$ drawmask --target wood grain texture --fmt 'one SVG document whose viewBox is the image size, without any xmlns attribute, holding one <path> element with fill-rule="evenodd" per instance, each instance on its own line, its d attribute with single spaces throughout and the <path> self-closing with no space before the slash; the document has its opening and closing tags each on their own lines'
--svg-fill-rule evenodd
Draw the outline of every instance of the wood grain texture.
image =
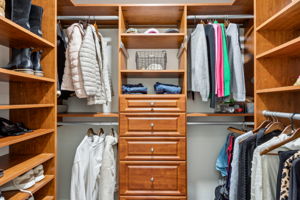
<svg viewBox="0 0 300 200">
<path fill-rule="evenodd" d="M 39 108 L 43 108 L 54 107 L 54 104 L 24 104 L 22 105 L 0 105 L 0 110 L 15 109 L 24 109 Z"/>
<path fill-rule="evenodd" d="M 226 117 L 224 116 L 233 117 L 247 117 L 255 115 L 252 113 L 187 113 L 187 117 Z"/>
<path fill-rule="evenodd" d="M 300 90 L 300 86 L 285 86 L 287 87 L 282 87 L 272 88 L 257 90 L 257 93 L 261 94 L 264 93 L 278 93 L 293 92 L 299 92 Z"/>
<path fill-rule="evenodd" d="M 20 72 L 18 72 L 11 70 L 4 69 L 0 68 L 0 81 L 11 82 L 47 82 L 54 83 L 55 81 L 55 79 L 44 77 L 40 77 L 33 75 L 28 74 Z"/>
<path fill-rule="evenodd" d="M 40 200 L 52 200 L 56 199 L 52 196 L 45 196 L 45 197 Z"/>
<path fill-rule="evenodd" d="M 168 162 L 164 161 L 160 162 L 156 161 L 151 162 L 145 161 L 120 161 L 120 195 L 138 195 L 142 196 L 153 195 L 153 196 L 158 195 L 166 196 L 170 195 L 179 196 L 186 196 L 186 162 Z"/>
<path fill-rule="evenodd" d="M 184 196 L 122 196 L 121 195 L 120 200 L 186 200 L 188 199 Z"/>
<path fill-rule="evenodd" d="M 120 160 L 163 160 L 179 160 L 186 161 L 186 138 L 164 137 L 121 137 L 119 141 L 121 147 L 119 155 L 120 155 Z"/>
<path fill-rule="evenodd" d="M 120 106 L 119 108 L 120 112 L 185 112 L 186 108 L 185 101 L 185 96 L 183 95 L 172 95 L 168 96 L 162 95 L 146 95 L 148 96 L 140 95 L 121 95 L 119 98 L 119 102 Z"/>
</svg>

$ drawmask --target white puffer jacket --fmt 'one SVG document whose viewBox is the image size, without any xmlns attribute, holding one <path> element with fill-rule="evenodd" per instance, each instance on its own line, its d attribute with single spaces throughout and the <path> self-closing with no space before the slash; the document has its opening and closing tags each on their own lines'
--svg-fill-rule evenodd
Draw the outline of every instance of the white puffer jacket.
<svg viewBox="0 0 300 200">
<path fill-rule="evenodd" d="M 86 33 L 80 51 L 80 61 L 83 74 L 84 86 L 88 94 L 88 105 L 104 104 L 111 100 L 111 92 L 109 78 L 109 74 L 107 68 L 104 64 L 103 47 L 102 38 L 98 32 L 97 34 L 95 27 L 91 25 L 89 25 L 86 30 Z"/>
<path fill-rule="evenodd" d="M 73 84 L 71 71 L 70 64 L 69 56 L 67 52 L 69 47 L 67 47 L 66 52 L 66 56 L 64 72 L 63 77 L 61 88 L 61 90 L 71 91 L 75 91 Z"/>
<path fill-rule="evenodd" d="M 78 23 L 76 23 L 72 25 L 67 29 L 68 43 L 68 49 L 67 53 L 69 57 L 69 62 L 71 70 L 73 84 L 77 98 L 87 98 L 87 95 L 84 88 L 83 81 L 82 73 L 79 61 L 79 51 L 81 47 L 82 41 L 82 39 L 84 35 L 84 31 L 82 25 Z"/>
</svg>

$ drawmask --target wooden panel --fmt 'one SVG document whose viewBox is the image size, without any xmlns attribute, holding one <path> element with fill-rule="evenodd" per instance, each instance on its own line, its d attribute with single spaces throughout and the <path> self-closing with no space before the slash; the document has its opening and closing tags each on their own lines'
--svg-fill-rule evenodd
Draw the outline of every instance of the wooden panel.
<svg viewBox="0 0 300 200">
<path fill-rule="evenodd" d="M 185 96 L 181 95 L 172 95 L 168 96 L 150 95 L 145 96 L 143 95 L 122 95 L 119 102 L 120 104 L 120 112 L 184 112 L 186 109 L 185 100 Z"/>
<path fill-rule="evenodd" d="M 0 81 L 17 82 L 47 82 L 54 83 L 55 81 L 55 79 L 48 78 L 44 77 L 40 77 L 33 75 L 28 74 L 20 72 L 18 72 L 11 70 L 4 69 L 0 68 Z"/>
<path fill-rule="evenodd" d="M 125 33 L 121 34 L 121 36 L 122 41 L 127 49 L 178 49 L 183 41 L 184 41 L 185 34 L 183 33 L 169 33 L 149 34 L 136 34 Z"/>
<path fill-rule="evenodd" d="M 54 132 L 54 129 L 37 129 L 32 132 L 23 134 L 24 135 L 14 136 L 0 138 L 0 148 L 14 144 L 28 140 L 45 135 Z"/>
<path fill-rule="evenodd" d="M 47 48 L 54 47 L 54 43 L 50 42 L 47 40 L 40 37 L 26 29 L 18 25 L 10 20 L 0 16 L 0 44 L 8 47 L 23 48 L 35 47 L 36 48 Z"/>
<path fill-rule="evenodd" d="M 117 16 L 118 14 L 118 5 L 116 4 L 75 4 L 74 6 L 72 5 L 58 6 L 58 8 L 57 12 L 58 16 Z M 60 4 L 60 1 L 57 2 Z"/>
<path fill-rule="evenodd" d="M 120 132 L 120 136 L 185 136 L 186 128 L 186 119 L 185 114 L 120 114 L 120 123 L 119 128 Z"/>
<path fill-rule="evenodd" d="M 30 170 L 39 165 L 49 160 L 54 157 L 54 154 L 47 153 L 43 153 L 33 156 L 17 156 L 5 155 L 0 157 L 1 161 L 0 164 L 0 168 L 5 170 L 4 171 L 4 176 L 0 178 L 0 185 L 2 185 Z"/>
<path fill-rule="evenodd" d="M 121 160 L 186 160 L 186 138 L 175 138 L 171 137 L 161 138 L 156 138 L 152 137 L 148 138 L 144 137 L 134 137 L 126 138 L 124 137 L 119 139 L 119 154 Z"/>
<path fill-rule="evenodd" d="M 187 198 L 183 196 L 122 196 L 121 195 L 120 200 L 187 200 Z"/>
<path fill-rule="evenodd" d="M 54 197 L 52 196 L 47 196 L 42 199 L 43 200 L 54 200 Z"/>
<path fill-rule="evenodd" d="M 28 193 L 17 191 L 13 191 L 9 192 L 4 192 L 3 195 L 7 200 L 25 200 L 29 198 L 30 196 L 30 194 Z M 39 182 L 38 181 L 35 185 L 27 190 L 34 194 L 36 192 L 46 185 L 55 178 L 54 177 L 53 175 L 45 175 L 45 178 Z"/>
<path fill-rule="evenodd" d="M 21 105 L 0 105 L 0 110 L 15 109 L 23 109 L 38 108 L 45 108 L 52 107 L 55 105 L 53 104 L 25 104 Z"/>
<path fill-rule="evenodd" d="M 246 117 L 255 115 L 252 113 L 189 113 L 188 112 L 187 117 L 223 117 L 227 116 L 232 117 Z"/>
<path fill-rule="evenodd" d="M 257 93 L 277 93 L 292 92 L 299 92 L 300 90 L 300 86 L 289 86 L 285 87 L 272 88 L 257 90 Z"/>
<path fill-rule="evenodd" d="M 184 196 L 186 193 L 186 162 L 136 162 L 132 161 L 130 162 L 126 162 L 120 161 L 120 195 L 179 195 Z"/>
<path fill-rule="evenodd" d="M 123 77 L 132 78 L 171 78 L 182 77 L 184 74 L 184 70 L 121 70 L 121 73 Z"/>
</svg>

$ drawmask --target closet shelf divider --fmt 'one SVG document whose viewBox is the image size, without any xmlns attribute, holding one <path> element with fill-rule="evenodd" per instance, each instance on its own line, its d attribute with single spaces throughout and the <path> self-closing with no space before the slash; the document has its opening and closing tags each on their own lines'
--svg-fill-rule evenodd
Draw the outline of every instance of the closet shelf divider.
<svg viewBox="0 0 300 200">
<path fill-rule="evenodd" d="M 24 104 L 20 105 L 0 105 L 0 110 L 6 110 L 10 109 L 8 110 L 17 109 L 26 109 L 41 108 L 47 108 L 54 107 L 54 104 Z"/>
<path fill-rule="evenodd" d="M 260 94 L 273 93 L 277 93 L 292 92 L 296 92 L 300 91 L 300 86 L 286 86 L 284 87 L 278 87 L 274 88 L 262 89 L 256 91 L 256 93 Z"/>
<path fill-rule="evenodd" d="M 231 117 L 249 117 L 254 116 L 254 113 L 187 113 L 187 117 L 222 117 L 226 116 Z"/>
<path fill-rule="evenodd" d="M 159 77 L 163 78 L 180 77 L 184 75 L 185 71 L 186 70 L 180 69 L 176 70 L 121 70 L 121 75 L 123 76 L 132 78 L 137 77 L 154 78 Z"/>
<path fill-rule="evenodd" d="M 42 199 L 43 200 L 54 200 L 54 197 L 52 196 L 47 196 Z"/>
<path fill-rule="evenodd" d="M 0 17 L 0 44 L 8 47 L 23 48 L 29 47 L 38 48 L 54 48 L 54 43 L 50 42 L 43 38 L 37 35 L 22 27 L 10 20 L 5 18 L 6 17 Z"/>
</svg>

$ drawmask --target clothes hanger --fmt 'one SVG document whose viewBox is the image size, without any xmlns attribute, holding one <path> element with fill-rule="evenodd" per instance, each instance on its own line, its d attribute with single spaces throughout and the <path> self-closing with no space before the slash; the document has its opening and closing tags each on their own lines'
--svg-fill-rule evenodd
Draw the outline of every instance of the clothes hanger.
<svg viewBox="0 0 300 200">
<path fill-rule="evenodd" d="M 284 126 L 282 122 L 279 122 L 278 118 L 275 118 L 275 122 L 271 123 L 267 128 L 264 133 L 264 134 L 268 134 L 274 131 L 278 130 L 283 131 L 285 127 Z M 273 117 L 275 117 L 274 115 Z"/>
<path fill-rule="evenodd" d="M 101 127 L 97 133 L 98 136 L 100 136 L 104 134 L 104 132 L 103 127 L 102 129 Z"/>
<path fill-rule="evenodd" d="M 229 26 L 230 22 L 227 16 L 224 21 L 224 24 L 226 28 Z"/>
<path fill-rule="evenodd" d="M 114 128 L 111 128 L 111 136 L 114 136 L 115 138 L 115 133 Z"/>
<path fill-rule="evenodd" d="M 232 127 L 228 127 L 227 130 L 233 133 L 239 134 L 243 134 L 246 133 L 242 130 Z"/>
</svg>

